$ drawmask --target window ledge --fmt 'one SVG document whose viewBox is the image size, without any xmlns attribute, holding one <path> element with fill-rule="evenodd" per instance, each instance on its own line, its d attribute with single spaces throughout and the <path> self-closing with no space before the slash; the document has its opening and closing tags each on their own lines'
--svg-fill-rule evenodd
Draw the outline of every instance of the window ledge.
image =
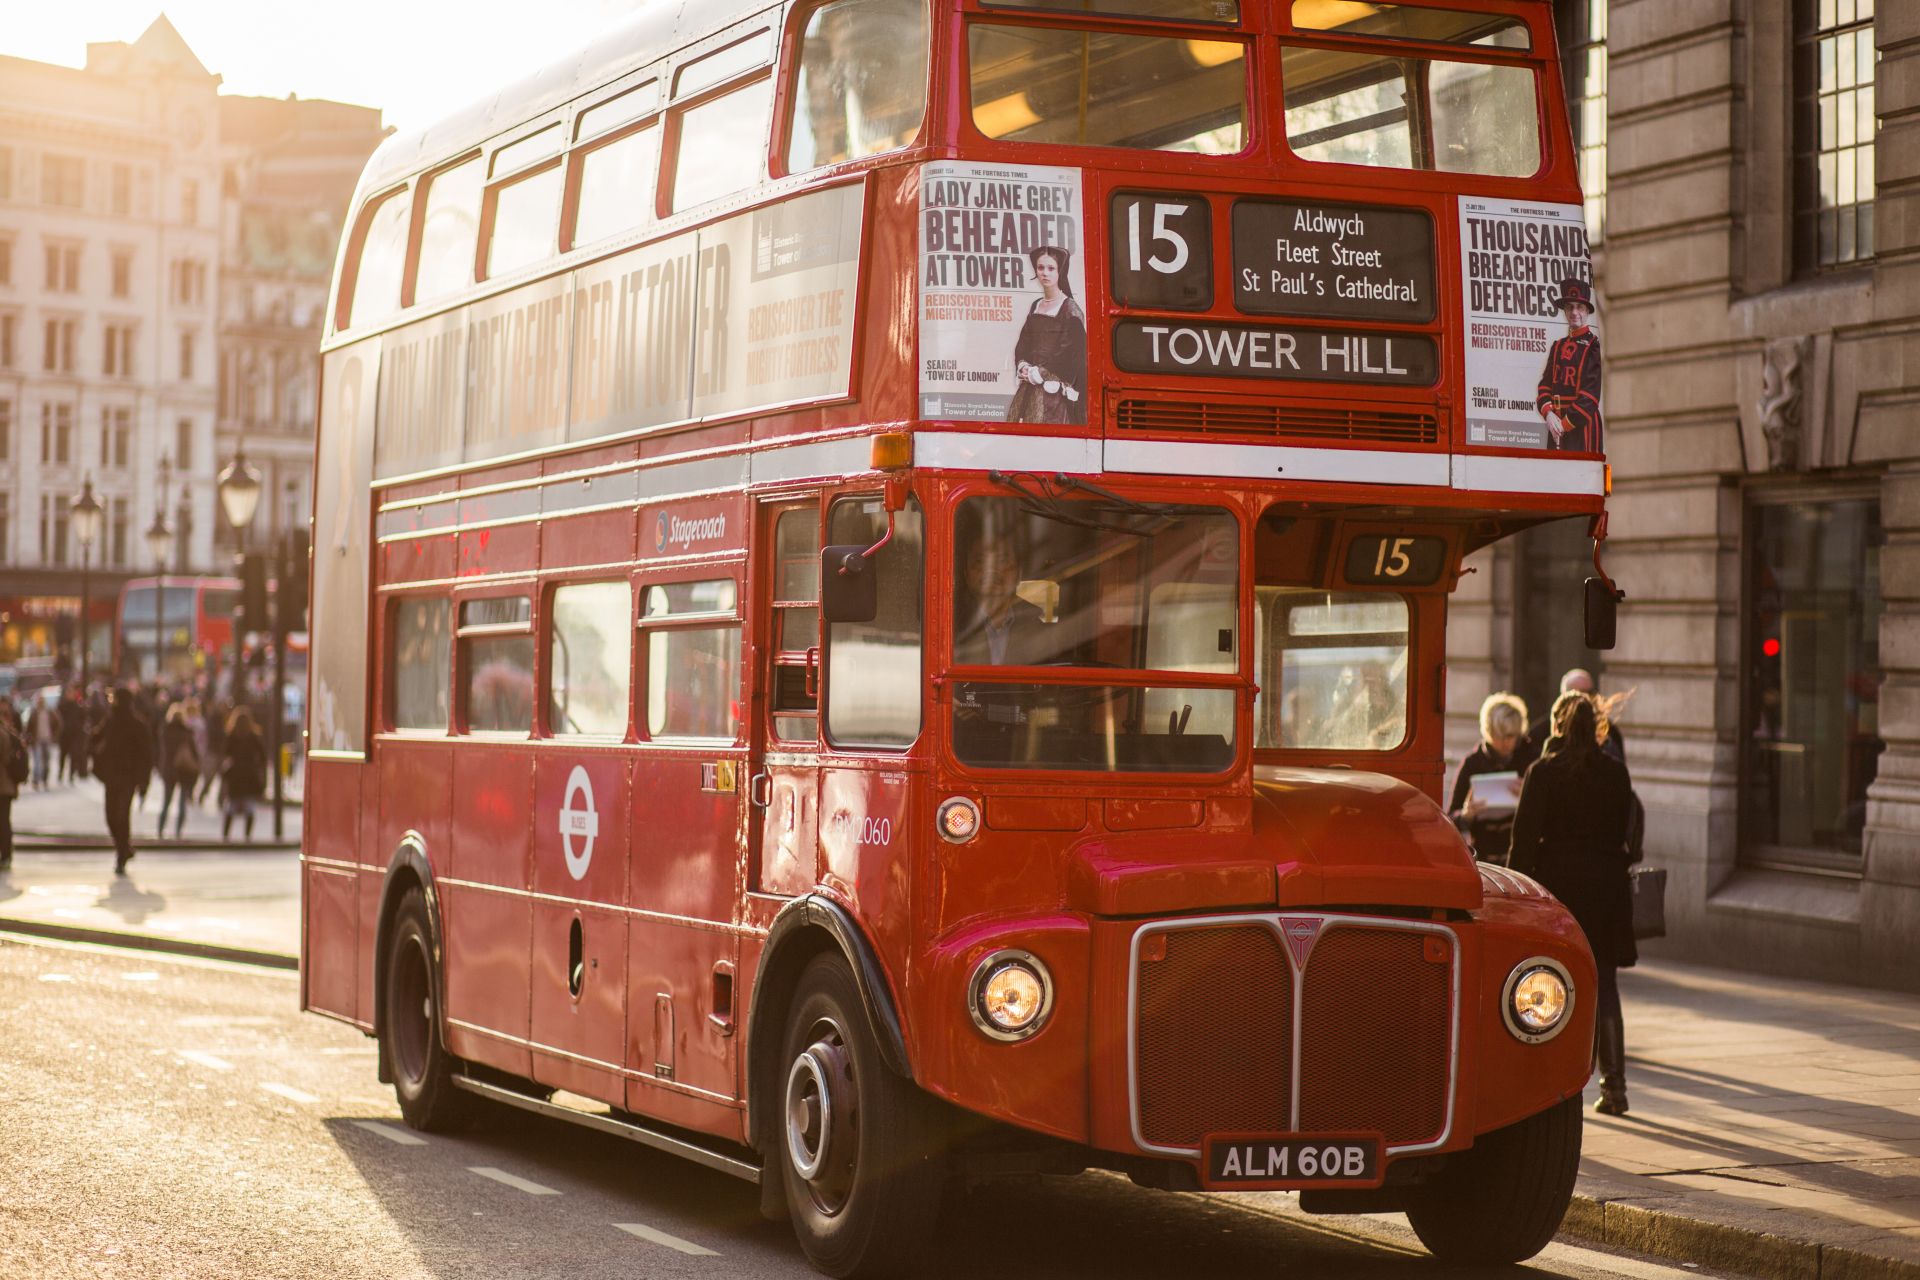
<svg viewBox="0 0 1920 1280">
<path fill-rule="evenodd" d="M 1844 929 L 1857 929 L 1860 924 L 1860 881 L 1807 873 L 1749 868 L 1738 870 L 1706 900 L 1709 913 L 1732 915 Z"/>
</svg>

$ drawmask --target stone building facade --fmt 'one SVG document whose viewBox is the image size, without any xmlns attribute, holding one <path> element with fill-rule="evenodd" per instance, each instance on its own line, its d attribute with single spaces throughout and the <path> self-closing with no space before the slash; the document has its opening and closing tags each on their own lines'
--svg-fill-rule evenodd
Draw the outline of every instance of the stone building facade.
<svg viewBox="0 0 1920 1280">
<path fill-rule="evenodd" d="M 1648 811 L 1647 858 L 1668 869 L 1668 937 L 1648 951 L 1755 970 L 1920 989 L 1920 4 L 1865 0 L 1559 0 L 1586 179 L 1607 364 L 1605 398 L 1614 484 L 1604 562 L 1627 593 L 1614 650 L 1588 654 L 1578 636 L 1579 580 L 1592 569 L 1583 521 L 1534 530 L 1484 553 L 1456 599 L 1450 625 L 1450 755 L 1471 750 L 1480 698 L 1512 686 L 1544 715 L 1561 669 L 1595 664 L 1604 692 L 1632 694 L 1620 715 L 1635 786 Z"/>
</svg>

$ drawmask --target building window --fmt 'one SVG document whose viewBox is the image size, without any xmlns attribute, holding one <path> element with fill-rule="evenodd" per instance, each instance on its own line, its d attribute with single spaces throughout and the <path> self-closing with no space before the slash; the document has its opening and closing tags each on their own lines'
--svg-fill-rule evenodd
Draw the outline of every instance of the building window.
<svg viewBox="0 0 1920 1280">
<path fill-rule="evenodd" d="M 14 402 L 10 399 L 0 399 L 0 462 L 12 460 L 12 446 L 14 411 Z M 0 546 L 0 554 L 4 554 L 4 548 Z"/>
<path fill-rule="evenodd" d="M 12 277 L 13 243 L 12 238 L 0 237 L 0 286 L 11 286 L 13 282 Z"/>
<path fill-rule="evenodd" d="M 117 163 L 112 166 L 111 179 L 111 213 L 120 216 L 125 216 L 131 213 L 132 198 L 132 170 L 130 165 L 123 163 Z"/>
<path fill-rule="evenodd" d="M 78 322 L 71 319 L 48 318 L 44 325 L 43 371 L 71 373 L 74 368 L 74 354 L 77 343 Z"/>
<path fill-rule="evenodd" d="M 107 406 L 102 409 L 100 453 L 100 466 L 124 471 L 128 465 L 132 417 L 132 409 L 127 406 Z"/>
<path fill-rule="evenodd" d="M 48 401 L 41 404 L 41 447 L 40 460 L 43 465 L 67 465 L 71 462 L 74 415 L 74 405 L 68 402 Z"/>
<path fill-rule="evenodd" d="M 0 559 L 11 559 L 11 514 L 10 495 L 4 491 L 0 491 Z"/>
<path fill-rule="evenodd" d="M 179 339 L 179 380 L 190 381 L 194 376 L 195 354 L 195 333 L 191 330 L 182 330 Z"/>
<path fill-rule="evenodd" d="M 128 500 L 122 496 L 111 499 L 110 541 L 109 550 L 111 558 L 109 563 L 124 566 L 127 562 L 129 521 Z"/>
<path fill-rule="evenodd" d="M 1794 57 L 1795 219 L 1795 263 L 1801 274 L 1858 263 L 1874 256 L 1873 215 L 1875 184 L 1876 91 L 1875 0 L 1795 0 L 1796 37 Z"/>
<path fill-rule="evenodd" d="M 104 376 L 128 378 L 133 376 L 133 348 L 134 326 L 129 323 L 108 323 L 103 328 L 102 368 Z"/>
<path fill-rule="evenodd" d="M 84 162 L 82 158 L 49 153 L 42 156 L 42 201 L 46 204 L 79 209 L 84 203 Z"/>
<path fill-rule="evenodd" d="M 42 563 L 50 565 L 64 565 L 67 561 L 69 499 L 64 495 L 42 493 L 41 498 L 40 529 Z"/>
<path fill-rule="evenodd" d="M 1881 532 L 1878 496 L 1874 489 L 1828 491 L 1802 487 L 1781 493 L 1750 495 L 1746 526 L 1747 567 L 1743 690 L 1742 850 L 1744 859 L 1759 865 L 1783 864 L 1859 870 L 1867 797 L 1884 744 L 1878 733 Z"/>
<path fill-rule="evenodd" d="M 206 267 L 204 263 L 189 259 L 180 259 L 173 264 L 174 298 L 177 304 L 190 306 L 199 305 L 204 302 L 206 294 Z"/>
<path fill-rule="evenodd" d="M 190 225 L 197 225 L 199 218 L 199 183 L 192 179 L 184 179 L 181 188 L 181 215 L 183 223 Z"/>
<path fill-rule="evenodd" d="M 194 421 L 190 418 L 178 418 L 176 425 L 176 443 L 175 456 L 176 466 L 183 471 L 191 469 L 193 465 Z"/>
<path fill-rule="evenodd" d="M 129 249 L 114 249 L 111 255 L 111 292 L 114 297 L 123 298 L 130 296 L 133 252 Z"/>
<path fill-rule="evenodd" d="M 1608 0 L 1571 0 L 1559 10 L 1565 22 L 1562 42 L 1564 75 L 1589 238 L 1596 245 L 1603 237 L 1606 210 L 1607 160 L 1607 40 Z"/>
<path fill-rule="evenodd" d="M 16 337 L 17 317 L 11 313 L 2 313 L 0 317 L 0 369 L 16 367 Z"/>
<path fill-rule="evenodd" d="M 11 147 L 0 146 L 0 199 L 12 199 L 13 169 L 14 156 Z M 0 542 L 0 552 L 4 552 L 4 545 Z"/>
<path fill-rule="evenodd" d="M 79 290 L 80 246 L 72 243 L 49 242 L 44 246 L 45 288 L 48 292 L 73 293 Z"/>
</svg>

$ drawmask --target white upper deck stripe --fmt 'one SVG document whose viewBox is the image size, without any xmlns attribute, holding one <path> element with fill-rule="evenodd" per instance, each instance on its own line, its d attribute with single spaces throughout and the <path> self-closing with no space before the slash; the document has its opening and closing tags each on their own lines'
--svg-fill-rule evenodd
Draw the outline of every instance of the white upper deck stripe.
<svg viewBox="0 0 1920 1280">
<path fill-rule="evenodd" d="M 1214 444 L 1127 440 L 1108 442 L 1105 453 L 1108 470 L 1136 473 L 1243 477 L 1247 478 L 1446 487 L 1450 475 L 1448 454 L 1371 450 L 1321 449 L 1245 444 Z"/>
</svg>

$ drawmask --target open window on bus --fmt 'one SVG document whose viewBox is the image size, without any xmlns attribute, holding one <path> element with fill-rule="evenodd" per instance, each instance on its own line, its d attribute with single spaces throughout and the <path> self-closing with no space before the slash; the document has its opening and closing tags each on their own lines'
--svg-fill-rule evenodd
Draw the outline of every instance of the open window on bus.
<svg viewBox="0 0 1920 1280">
<path fill-rule="evenodd" d="M 568 583 L 552 588 L 547 611 L 549 621 L 547 730 L 553 737 L 623 739 L 628 729 L 633 650 L 632 597 L 629 582 L 621 581 Z"/>
<path fill-rule="evenodd" d="M 459 681 L 462 691 L 462 721 L 467 732 L 523 735 L 531 733 L 535 685 L 532 599 L 524 594 L 461 600 L 456 638 Z"/>
<path fill-rule="evenodd" d="M 1403 50 L 1316 47 L 1288 42 L 1281 48 L 1285 130 L 1289 147 L 1300 158 L 1316 162 L 1511 177 L 1532 177 L 1542 166 L 1537 74 L 1530 65 L 1413 54 Z M 1351 6 L 1374 11 L 1347 24 L 1313 16 L 1327 6 L 1296 0 L 1295 27 L 1325 30 L 1343 35 L 1365 34 L 1507 55 L 1531 47 L 1525 24 L 1505 15 L 1420 9 L 1412 6 Z"/>
<path fill-rule="evenodd" d="M 573 205 L 565 241 L 565 248 L 594 243 L 650 222 L 655 200 L 660 138 L 659 118 L 660 82 L 650 78 L 582 111 L 575 122 L 576 144 L 569 158 L 575 171 Z"/>
<path fill-rule="evenodd" d="M 644 635 L 646 726 L 649 740 L 736 743 L 741 732 L 741 628 L 738 585 L 732 577 L 706 578 L 647 584 L 642 590 L 638 628 Z"/>
<path fill-rule="evenodd" d="M 485 278 L 498 277 L 553 256 L 557 250 L 561 201 L 565 177 L 560 155 L 563 144 L 563 128 L 556 122 L 499 148 L 491 158 L 491 184 L 486 189 L 483 220 Z"/>
<path fill-rule="evenodd" d="M 412 284 L 403 297 L 407 305 L 429 301 L 465 290 L 474 284 L 484 166 L 477 152 L 422 179 L 422 194 L 419 199 L 416 263 Z"/>
<path fill-rule="evenodd" d="M 773 49 L 772 31 L 767 28 L 682 65 L 675 71 L 669 125 L 673 140 L 673 174 L 666 213 L 677 212 L 741 191 L 762 180 L 765 172 L 773 83 L 768 65 Z"/>
<path fill-rule="evenodd" d="M 1408 732 L 1411 608 L 1407 598 L 1397 594 L 1279 585 L 1255 585 L 1256 672 L 1255 747 L 1329 751 L 1393 751 L 1405 742 Z"/>
<path fill-rule="evenodd" d="M 394 600 L 389 607 L 387 656 L 388 724 L 397 731 L 444 734 L 450 727 L 450 697 L 452 669 L 452 602 L 441 596 L 407 595 Z"/>
<path fill-rule="evenodd" d="M 901 149 L 916 139 L 925 114 L 930 33 L 926 0 L 825 0 L 806 14 L 798 38 L 786 141 L 785 172 L 796 173 Z"/>
<path fill-rule="evenodd" d="M 411 192 L 404 186 L 368 201 L 362 208 L 349 243 L 347 267 L 342 273 L 342 293 L 336 313 L 336 328 L 354 328 L 383 321 L 399 311 L 401 304 L 401 288 L 407 259 L 410 229 Z"/>
<path fill-rule="evenodd" d="M 956 509 L 951 663 L 964 669 L 953 683 L 953 746 L 961 762 L 980 768 L 1212 774 L 1230 766 L 1236 756 L 1239 675 L 1239 528 L 1234 513 L 1220 507 L 1075 498 L 1036 491 L 1036 498 L 974 497 Z M 996 678 L 990 668 L 1061 668 L 1058 679 L 1035 680 L 1031 672 Z"/>
<path fill-rule="evenodd" d="M 899 750 L 912 745 L 921 727 L 925 520 L 917 500 L 893 515 L 891 535 L 882 497 L 875 495 L 839 499 L 829 512 L 829 546 L 879 546 L 867 559 L 879 586 L 875 616 L 866 622 L 831 622 L 826 637 L 826 738 L 836 746 Z"/>
<path fill-rule="evenodd" d="M 1147 36 L 1084 28 L 975 22 L 968 28 L 969 86 L 973 126 L 987 139 L 1229 155 L 1240 154 L 1250 144 L 1247 45 L 1240 40 L 1192 35 Z"/>
<path fill-rule="evenodd" d="M 772 736 L 782 741 L 812 743 L 818 740 L 818 702 L 820 667 L 820 613 L 819 604 L 820 522 L 818 508 L 811 504 L 782 511 L 775 518 L 770 563 L 774 582 L 769 612 L 772 657 L 769 675 L 768 712 Z"/>
</svg>

